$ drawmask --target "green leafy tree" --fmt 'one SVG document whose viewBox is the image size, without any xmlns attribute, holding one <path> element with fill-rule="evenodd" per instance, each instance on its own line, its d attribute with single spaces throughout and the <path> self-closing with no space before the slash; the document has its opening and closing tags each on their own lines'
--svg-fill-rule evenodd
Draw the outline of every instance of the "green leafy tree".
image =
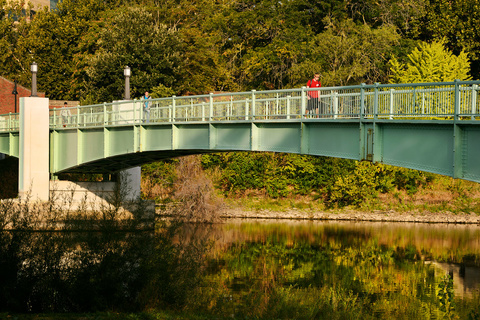
<svg viewBox="0 0 480 320">
<path fill-rule="evenodd" d="M 0 0 L 0 75 L 4 76 L 11 79 L 15 79 L 21 84 L 25 86 L 30 86 L 30 70 L 29 65 L 33 60 L 31 56 L 24 57 L 17 49 L 19 41 L 28 35 L 28 25 L 27 21 L 31 9 L 23 10 L 23 6 L 19 3 L 4 0 Z"/>
<path fill-rule="evenodd" d="M 81 44 L 89 54 L 80 57 L 79 63 L 83 65 L 85 69 L 82 80 L 83 98 L 86 102 L 99 102 L 120 99 L 123 95 L 124 85 L 123 69 L 127 64 L 132 69 L 131 86 L 131 97 L 139 96 L 144 92 L 162 84 L 166 87 L 173 87 L 180 77 L 179 69 L 181 57 L 178 52 L 180 41 L 176 31 L 169 28 L 163 24 L 156 23 L 152 14 L 140 8 L 123 8 L 106 12 L 104 17 L 100 21 L 93 24 Z"/>
<path fill-rule="evenodd" d="M 394 57 L 390 60 L 391 70 L 390 83 L 410 83 L 433 82 L 441 82 L 452 81 L 456 79 L 465 80 L 471 79 L 469 74 L 470 68 L 469 60 L 466 53 L 463 51 L 457 56 L 445 49 L 443 41 L 435 42 L 429 43 L 423 42 L 408 55 L 406 63 L 401 63 L 398 59 Z"/>
<path fill-rule="evenodd" d="M 375 29 L 365 24 L 356 24 L 351 20 L 337 21 L 326 19 L 328 25 L 327 30 L 315 36 L 309 44 L 310 49 L 305 60 L 292 68 L 296 85 L 305 84 L 307 79 L 315 72 L 322 72 L 322 84 L 330 86 L 356 84 L 363 82 L 371 83 L 387 81 L 386 66 L 389 58 L 400 37 L 393 26 L 384 26 Z"/>
<path fill-rule="evenodd" d="M 73 78 L 72 77 L 74 68 L 73 57 L 76 52 L 76 43 L 81 31 L 78 25 L 64 19 L 60 16 L 44 10 L 36 13 L 31 22 L 25 26 L 26 31 L 25 36 L 18 38 L 16 52 L 26 64 L 31 59 L 37 62 L 39 66 L 38 79 L 38 89 L 45 92 L 49 98 L 58 99 L 75 99 L 76 93 L 71 91 Z"/>
<path fill-rule="evenodd" d="M 419 27 L 422 31 L 421 38 L 426 41 L 433 40 L 440 41 L 445 40 L 444 45 L 455 54 L 459 54 L 463 51 L 467 54 L 471 61 L 473 78 L 479 79 L 480 75 L 480 31 L 478 27 L 480 24 L 480 2 L 477 0 L 458 0 L 454 1 L 446 0 L 429 0 L 429 5 L 427 8 L 427 12 L 421 21 Z"/>
<path fill-rule="evenodd" d="M 90 22 L 98 17 L 98 13 L 105 9 L 102 1 L 94 0 L 78 2 L 71 0 L 64 0 L 58 4 L 58 11 L 41 10 L 32 15 L 30 11 L 22 11 L 22 7 L 18 4 L 9 3 L 9 6 L 0 5 L 2 11 L 0 24 L 3 36 L 0 41 L 0 57 L 1 63 L 0 72 L 7 77 L 16 79 L 25 86 L 30 86 L 31 77 L 29 65 L 34 61 L 39 65 L 38 80 L 38 89 L 45 92 L 47 97 L 55 99 L 79 99 L 79 94 L 76 75 L 82 72 L 75 58 L 84 53 L 78 45 L 80 40 L 89 26 Z"/>
<path fill-rule="evenodd" d="M 419 32 L 419 21 L 423 18 L 426 13 L 428 1 L 422 0 L 355 0 L 351 1 L 347 1 L 347 10 L 354 21 L 367 24 L 372 27 L 378 27 L 387 25 L 396 27 L 398 32 L 404 35 L 416 37 Z"/>
</svg>

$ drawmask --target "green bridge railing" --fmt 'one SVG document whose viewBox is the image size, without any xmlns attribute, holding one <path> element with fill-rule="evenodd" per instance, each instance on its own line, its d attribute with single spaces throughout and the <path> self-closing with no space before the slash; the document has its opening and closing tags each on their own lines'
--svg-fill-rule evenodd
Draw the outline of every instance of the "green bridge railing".
<svg viewBox="0 0 480 320">
<path fill-rule="evenodd" d="M 480 102 L 478 96 L 480 81 L 456 81 L 452 82 L 437 83 L 393 84 L 362 85 L 339 87 L 305 88 L 277 90 L 211 94 L 162 98 L 158 99 L 121 101 L 93 105 L 54 109 L 50 110 L 50 129 L 98 127 L 121 125 L 171 122 L 169 123 L 216 121 L 266 121 L 316 119 L 419 119 L 452 120 L 477 120 L 480 116 Z M 19 131 L 19 114 L 0 115 L 0 131 Z M 319 114 L 307 113 L 309 96 L 313 91 L 318 91 Z M 147 102 L 150 112 L 144 112 L 144 107 Z"/>
</svg>

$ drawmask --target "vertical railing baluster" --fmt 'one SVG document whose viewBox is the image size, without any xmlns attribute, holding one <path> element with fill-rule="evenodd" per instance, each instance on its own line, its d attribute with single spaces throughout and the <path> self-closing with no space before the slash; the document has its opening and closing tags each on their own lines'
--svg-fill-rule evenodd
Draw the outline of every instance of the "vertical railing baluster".
<svg viewBox="0 0 480 320">
<path fill-rule="evenodd" d="M 375 83 L 374 94 L 374 119 L 378 119 L 378 112 L 379 88 L 378 89 L 379 83 Z"/>
<path fill-rule="evenodd" d="M 460 107 L 460 100 L 459 81 L 460 81 L 459 79 L 455 79 L 454 84 L 455 82 L 455 86 L 454 105 L 454 120 L 458 120 L 459 119 Z"/>
<path fill-rule="evenodd" d="M 390 112 L 389 119 L 391 120 L 393 119 L 394 105 L 394 89 L 390 89 Z"/>
<path fill-rule="evenodd" d="M 278 116 L 281 112 L 281 109 L 279 97 L 279 93 L 276 93 L 276 98 L 275 102 L 276 108 L 276 113 Z"/>
<path fill-rule="evenodd" d="M 472 84 L 471 104 L 471 120 L 475 120 L 476 108 L 478 88 L 478 85 L 474 84 L 473 86 Z"/>
<path fill-rule="evenodd" d="M 251 97 L 252 101 L 251 103 L 252 105 L 252 112 L 251 116 L 252 120 L 255 120 L 256 106 L 256 99 L 255 94 L 256 90 L 254 88 L 252 91 L 252 99 Z"/>
<path fill-rule="evenodd" d="M 133 124 L 140 123 L 142 122 L 141 115 L 138 120 L 137 117 L 137 112 L 136 99 L 134 99 L 133 104 L 133 118 L 132 120 Z M 120 112 L 120 108 L 117 108 L 118 111 L 115 117 L 118 122 L 121 119 L 119 114 Z M 140 104 L 140 110 L 142 109 Z"/>
<path fill-rule="evenodd" d="M 338 92 L 336 91 L 334 91 L 333 96 L 333 105 L 334 119 L 337 119 L 338 117 Z"/>
<path fill-rule="evenodd" d="M 362 121 L 364 119 L 365 109 L 365 83 L 361 83 L 360 96 L 360 102 L 359 117 Z"/>
<path fill-rule="evenodd" d="M 425 115 L 425 92 L 422 92 L 422 115 Z"/>
<path fill-rule="evenodd" d="M 287 117 L 285 118 L 289 119 L 291 118 L 291 114 L 290 110 L 291 106 L 291 96 L 289 95 L 287 95 L 286 108 L 286 113 Z"/>
<path fill-rule="evenodd" d="M 245 120 L 249 120 L 249 100 L 247 97 L 245 100 Z"/>
<path fill-rule="evenodd" d="M 176 98 L 175 94 L 173 97 L 172 95 L 172 118 L 171 122 L 175 122 L 176 116 L 176 103 L 175 96 Z"/>
<path fill-rule="evenodd" d="M 302 119 L 306 117 L 306 113 L 305 115 L 306 109 L 306 91 L 305 93 L 306 88 L 304 85 L 301 89 L 301 103 L 300 118 Z"/>
<path fill-rule="evenodd" d="M 104 101 L 103 108 L 103 121 L 105 127 L 107 125 L 106 110 L 106 104 Z"/>
<path fill-rule="evenodd" d="M 213 115 L 213 93 L 210 93 L 209 102 L 209 121 L 212 121 Z"/>
</svg>

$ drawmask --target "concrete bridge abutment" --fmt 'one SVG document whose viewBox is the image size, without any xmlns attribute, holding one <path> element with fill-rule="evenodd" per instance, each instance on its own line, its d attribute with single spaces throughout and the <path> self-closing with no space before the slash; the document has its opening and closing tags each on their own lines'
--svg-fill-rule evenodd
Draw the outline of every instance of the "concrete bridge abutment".
<svg viewBox="0 0 480 320">
<path fill-rule="evenodd" d="M 76 203 L 78 199 L 86 199 L 90 202 L 97 202 L 108 201 L 112 198 L 111 194 L 118 188 L 114 182 L 93 182 L 87 183 L 54 180 L 50 181 L 50 161 L 49 98 L 31 97 L 20 98 L 19 166 L 19 198 L 24 199 L 48 201 L 54 192 L 58 196 L 65 197 L 67 193 L 71 195 Z M 136 200 L 140 197 L 141 167 L 130 168 L 119 173 L 123 201 L 131 202 Z"/>
<path fill-rule="evenodd" d="M 20 122 L 19 145 L 19 198 L 31 197 L 32 200 L 48 200 L 50 188 L 49 155 L 49 99 L 37 97 L 20 98 Z"/>
</svg>

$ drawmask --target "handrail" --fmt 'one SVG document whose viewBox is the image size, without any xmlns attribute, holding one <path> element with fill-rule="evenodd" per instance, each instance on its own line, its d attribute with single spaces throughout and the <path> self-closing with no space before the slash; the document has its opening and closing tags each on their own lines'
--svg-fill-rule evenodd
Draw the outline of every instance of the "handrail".
<svg viewBox="0 0 480 320">
<path fill-rule="evenodd" d="M 480 81 L 462 81 L 456 80 L 452 82 L 434 83 L 387 84 L 364 84 L 349 86 L 310 88 L 305 87 L 288 89 L 207 94 L 188 96 L 175 96 L 155 99 L 119 101 L 84 106 L 50 109 L 50 125 L 52 129 L 99 127 L 125 125 L 146 125 L 150 123 L 208 122 L 223 121 L 257 121 L 302 120 L 329 119 L 333 120 L 346 119 L 391 119 L 475 120 L 480 118 L 480 100 L 478 96 Z M 18 131 L 20 114 L 0 115 L 0 131 Z M 312 104 L 308 101 L 310 96 L 315 96 L 315 91 L 318 96 L 318 101 L 313 111 L 307 111 Z"/>
</svg>

